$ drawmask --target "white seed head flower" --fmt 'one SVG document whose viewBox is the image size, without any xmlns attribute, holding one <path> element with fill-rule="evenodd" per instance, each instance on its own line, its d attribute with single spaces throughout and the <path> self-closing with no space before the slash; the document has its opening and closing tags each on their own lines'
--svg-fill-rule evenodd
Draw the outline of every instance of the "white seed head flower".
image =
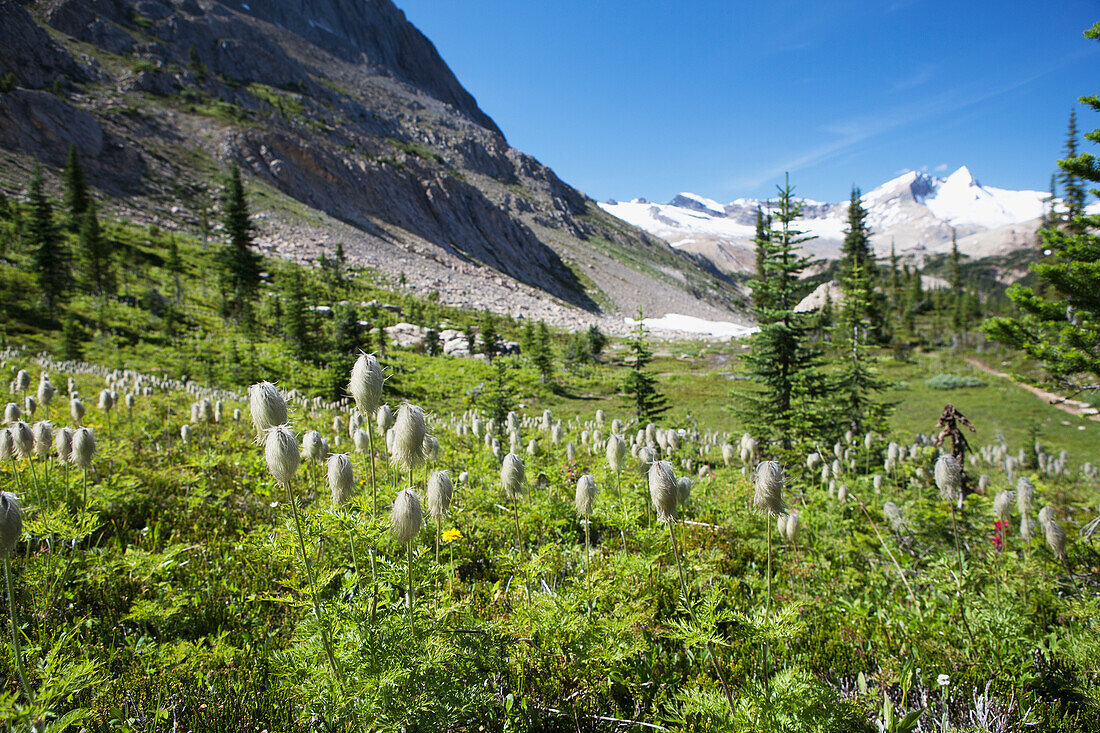
<svg viewBox="0 0 1100 733">
<path fill-rule="evenodd" d="M 376 419 L 380 432 L 384 434 L 394 426 L 395 420 L 392 410 L 388 405 L 381 405 L 377 410 L 376 415 Z"/>
<path fill-rule="evenodd" d="M 883 513 L 894 532 L 898 534 L 903 534 L 906 529 L 906 521 L 900 509 L 893 501 L 886 503 L 883 507 Z"/>
<path fill-rule="evenodd" d="M 54 448 L 59 461 L 63 463 L 68 463 L 72 461 L 72 454 L 73 432 L 67 427 L 61 427 L 54 436 Z"/>
<path fill-rule="evenodd" d="M 1007 521 L 1011 515 L 1013 505 L 1015 502 L 1016 495 L 1014 491 L 1003 491 L 996 494 L 993 504 L 993 510 L 994 516 L 1003 521 Z"/>
<path fill-rule="evenodd" d="M 508 453 L 503 460 L 500 476 L 501 485 L 506 497 L 515 500 L 524 493 L 525 480 L 525 467 L 520 457 L 514 453 Z"/>
<path fill-rule="evenodd" d="M 14 440 L 9 428 L 0 429 L 0 461 L 4 461 L 11 460 L 14 455 Z"/>
<path fill-rule="evenodd" d="M 425 436 L 423 444 L 424 454 L 426 461 L 433 462 L 438 462 L 440 455 L 440 445 L 435 436 L 429 433 Z"/>
<path fill-rule="evenodd" d="M 114 401 L 112 392 L 108 389 L 104 389 L 100 391 L 98 401 L 98 408 L 107 412 L 111 411 L 114 406 Z"/>
<path fill-rule="evenodd" d="M 254 428 L 259 433 L 264 433 L 274 427 L 287 424 L 288 414 L 286 401 L 275 384 L 265 381 L 249 386 L 249 407 Z"/>
<path fill-rule="evenodd" d="M 70 415 L 76 424 L 79 425 L 86 411 L 83 403 L 79 398 L 73 397 L 70 401 Z"/>
<path fill-rule="evenodd" d="M 466 485 L 469 479 L 469 475 L 467 471 L 461 471 L 458 477 L 458 483 L 461 485 Z"/>
<path fill-rule="evenodd" d="M 799 514 L 796 512 L 788 515 L 785 527 L 786 531 L 786 539 L 791 542 L 796 542 L 799 534 L 800 526 Z"/>
<path fill-rule="evenodd" d="M 329 456 L 327 464 L 327 477 L 333 505 L 342 505 L 351 497 L 354 484 L 353 466 L 347 454 L 340 453 Z"/>
<path fill-rule="evenodd" d="M 20 420 L 16 420 L 10 425 L 9 430 L 13 440 L 15 457 L 30 459 L 34 453 L 34 439 L 33 432 L 28 424 Z"/>
<path fill-rule="evenodd" d="M 75 431 L 72 438 L 71 459 L 72 464 L 81 469 L 86 469 L 90 467 L 92 463 L 96 449 L 96 444 L 94 434 L 90 428 L 82 427 Z"/>
<path fill-rule="evenodd" d="M 880 493 L 882 488 L 883 482 L 883 478 L 881 474 L 874 474 L 873 477 L 872 482 L 875 493 Z"/>
<path fill-rule="evenodd" d="M 44 373 L 40 382 L 37 393 L 38 402 L 45 407 L 49 406 L 56 391 Z"/>
<path fill-rule="evenodd" d="M 957 460 L 951 454 L 944 454 L 937 459 L 934 470 L 935 481 L 939 491 L 940 498 L 944 501 L 955 504 L 961 497 L 961 468 Z"/>
<path fill-rule="evenodd" d="M 1022 476 L 1017 480 L 1016 493 L 1016 499 L 1018 512 L 1022 515 L 1026 516 L 1031 514 L 1034 500 L 1035 487 L 1027 477 Z"/>
<path fill-rule="evenodd" d="M 839 503 L 844 504 L 848 501 L 849 489 L 847 484 L 841 483 L 837 491 L 837 498 Z"/>
<path fill-rule="evenodd" d="M 328 455 L 328 448 L 327 443 L 324 438 L 318 431 L 310 430 L 305 433 L 302 440 L 302 449 L 301 453 L 303 457 L 313 462 L 318 463 L 325 461 Z"/>
<path fill-rule="evenodd" d="M 1039 523 L 1044 529 L 1054 517 L 1054 507 L 1051 505 L 1046 505 L 1039 511 L 1038 516 Z"/>
<path fill-rule="evenodd" d="M 1046 523 L 1045 530 L 1045 534 L 1047 542 L 1052 551 L 1059 560 L 1063 560 L 1067 557 L 1065 552 L 1067 538 L 1065 532 L 1058 521 L 1052 518 Z"/>
<path fill-rule="evenodd" d="M 4 417 L 5 422 L 10 424 L 20 419 L 21 415 L 20 407 L 15 402 L 8 402 L 5 408 Z"/>
<path fill-rule="evenodd" d="M 28 372 L 24 369 L 20 369 L 17 374 L 16 379 L 16 387 L 17 391 L 26 391 L 31 386 L 31 378 Z"/>
<path fill-rule="evenodd" d="M 674 521 L 676 517 L 676 509 L 679 493 L 679 489 L 672 465 L 669 461 L 653 461 L 650 466 L 648 474 L 650 497 L 659 521 L 666 523 Z"/>
<path fill-rule="evenodd" d="M 190 442 L 193 436 L 193 430 L 189 424 L 183 424 L 180 431 L 181 441 L 185 444 Z"/>
<path fill-rule="evenodd" d="M 612 471 L 619 473 L 623 467 L 623 463 L 626 453 L 626 445 L 618 435 L 613 434 L 608 438 L 606 450 L 606 456 L 607 462 Z"/>
<path fill-rule="evenodd" d="M 394 427 L 394 436 L 391 460 L 395 465 L 400 465 L 410 471 L 423 465 L 425 461 L 424 441 L 427 434 L 427 425 L 423 411 L 417 406 L 406 403 L 399 408 Z"/>
<path fill-rule="evenodd" d="M 37 403 L 34 397 L 30 395 L 27 395 L 24 400 L 24 409 L 29 418 L 33 417 L 36 411 Z"/>
<path fill-rule="evenodd" d="M 135 404 L 136 397 L 134 392 L 129 392 L 125 394 L 124 403 L 128 410 L 132 410 Z"/>
<path fill-rule="evenodd" d="M 7 558 L 12 554 L 21 536 L 23 527 L 22 510 L 16 496 L 9 492 L 1 492 L 0 497 L 0 558 Z"/>
<path fill-rule="evenodd" d="M 53 442 L 52 424 L 48 421 L 40 421 L 33 426 L 32 431 L 34 442 L 34 450 L 36 455 L 39 459 L 43 459 L 47 457 Z"/>
<path fill-rule="evenodd" d="M 416 493 L 410 489 L 403 489 L 398 493 L 393 505 L 391 515 L 391 528 L 398 541 L 402 544 L 408 544 L 415 538 L 423 524 L 423 516 L 420 499 Z"/>
<path fill-rule="evenodd" d="M 591 516 L 596 492 L 596 484 L 592 475 L 584 474 L 578 480 L 575 493 L 575 508 L 578 515 L 586 517 Z"/>
<path fill-rule="evenodd" d="M 687 476 L 682 476 L 677 481 L 678 494 L 677 499 L 679 504 L 682 505 L 686 504 L 690 499 L 693 482 L 691 478 Z"/>
<path fill-rule="evenodd" d="M 361 352 L 352 369 L 348 389 L 355 401 L 357 408 L 361 414 L 373 416 L 378 409 L 382 392 L 384 380 L 382 369 L 377 359 L 372 355 Z"/>
<path fill-rule="evenodd" d="M 763 461 L 756 468 L 754 480 L 754 494 L 753 505 L 756 510 L 774 516 L 787 513 L 787 509 L 783 500 L 782 493 L 785 477 L 783 469 L 777 461 Z"/>
<path fill-rule="evenodd" d="M 532 438 L 528 443 L 527 448 L 527 453 L 532 456 L 538 456 L 540 452 L 538 441 Z"/>
<path fill-rule="evenodd" d="M 787 525 L 790 515 L 781 514 L 776 517 L 776 525 L 778 536 L 782 538 L 786 538 Z"/>
<path fill-rule="evenodd" d="M 300 456 L 296 437 L 292 430 L 285 425 L 277 425 L 265 430 L 264 447 L 265 460 L 270 473 L 279 485 L 286 487 L 292 482 L 300 460 Z"/>
<path fill-rule="evenodd" d="M 367 432 L 361 428 L 357 428 L 352 435 L 352 440 L 356 451 L 362 453 L 368 452 L 370 440 Z"/>
<path fill-rule="evenodd" d="M 937 678 L 938 685 L 942 687 L 946 687 L 950 685 L 950 676 L 947 674 L 940 674 Z"/>
<path fill-rule="evenodd" d="M 338 415 L 333 417 L 332 428 L 334 434 L 339 434 L 343 432 L 344 426 L 343 420 L 341 416 Z"/>
<path fill-rule="evenodd" d="M 434 520 L 439 521 L 447 514 L 453 494 L 453 485 L 448 471 L 435 471 L 430 475 L 427 483 L 426 498 L 430 515 Z"/>
</svg>

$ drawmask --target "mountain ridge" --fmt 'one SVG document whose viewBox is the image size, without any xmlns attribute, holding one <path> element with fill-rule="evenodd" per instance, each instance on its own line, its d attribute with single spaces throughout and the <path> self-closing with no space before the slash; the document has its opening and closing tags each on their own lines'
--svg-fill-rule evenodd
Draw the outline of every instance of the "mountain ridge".
<svg viewBox="0 0 1100 733">
<path fill-rule="evenodd" d="M 878 257 L 888 256 L 893 245 L 900 256 L 922 259 L 925 255 L 949 250 L 952 236 L 957 236 L 960 252 L 975 258 L 1003 254 L 1034 244 L 1036 232 L 1049 205 L 1049 194 L 1037 191 L 1016 191 L 982 185 L 965 165 L 942 179 L 920 171 L 908 171 L 865 193 L 860 197 L 867 211 L 872 244 Z M 600 204 L 604 210 L 665 239 L 675 247 L 705 255 L 729 273 L 751 272 L 754 268 L 754 232 L 756 207 L 768 209 L 769 199 L 739 198 L 725 204 L 691 192 L 681 192 L 666 204 L 652 204 L 640 198 L 629 202 L 609 201 Z M 824 259 L 837 259 L 843 238 L 849 202 L 824 202 L 802 199 L 803 215 L 792 226 L 816 238 L 802 245 L 812 256 Z"/>
<path fill-rule="evenodd" d="M 677 312 L 714 319 L 745 320 L 744 295 L 727 276 L 708 261 L 619 222 L 533 157 L 515 149 L 454 76 L 433 46 L 390 0 L 265 0 L 233 4 L 212 0 L 55 0 L 0 5 L 0 72 L 14 74 L 17 88 L 0 94 L 0 184 L 11 194 L 20 194 L 33 167 L 43 164 L 53 179 L 74 144 L 107 210 L 167 227 L 197 227 L 201 211 L 216 195 L 207 184 L 231 163 L 240 165 L 255 196 L 260 241 L 274 253 L 303 260 L 332 255 L 341 242 L 351 262 L 370 266 L 415 291 L 453 305 L 494 309 L 572 326 L 579 319 L 614 326 L 641 307 L 650 313 Z"/>
</svg>

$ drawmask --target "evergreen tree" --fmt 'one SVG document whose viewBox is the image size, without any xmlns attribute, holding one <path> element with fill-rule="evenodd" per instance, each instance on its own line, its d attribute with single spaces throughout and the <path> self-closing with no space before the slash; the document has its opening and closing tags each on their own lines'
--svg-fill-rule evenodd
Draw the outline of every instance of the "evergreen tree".
<svg viewBox="0 0 1100 733">
<path fill-rule="evenodd" d="M 892 300 L 896 312 L 900 309 L 901 303 L 901 286 L 897 255 L 894 243 L 892 239 L 891 244 L 890 265 L 891 269 L 890 284 Z"/>
<path fill-rule="evenodd" d="M 360 343 L 360 328 L 357 310 L 353 305 L 338 306 L 335 316 L 333 330 L 333 346 L 336 353 L 342 355 L 353 355 Z"/>
<path fill-rule="evenodd" d="M 1100 247 L 1100 216 L 1081 216 L 1063 228 L 1045 228 L 1041 233 L 1044 243 L 1052 255 L 1031 266 L 1039 279 L 1053 288 L 1045 297 L 1018 283 L 1009 288 L 1008 295 L 1021 313 L 1018 317 L 993 318 L 983 323 L 983 331 L 992 338 L 1021 349 L 1041 362 L 1053 379 L 1066 389 L 1100 391 Z M 1076 179 L 1100 183 L 1100 159 L 1088 152 L 1058 161 L 1060 168 Z M 1090 95 L 1080 100 L 1094 110 L 1100 111 L 1100 95 Z M 1087 38 L 1100 41 L 1100 22 L 1084 33 Z M 1086 134 L 1088 140 L 1100 143 L 1100 129 Z"/>
<path fill-rule="evenodd" d="M 500 338 L 497 329 L 495 319 L 492 313 L 486 311 L 482 316 L 480 324 L 481 353 L 486 356 L 489 363 L 492 363 L 494 358 L 500 353 Z"/>
<path fill-rule="evenodd" d="M 765 216 L 762 210 L 758 205 L 756 212 L 755 232 L 754 236 L 755 250 L 755 272 L 757 280 L 763 280 L 765 276 L 765 266 L 768 254 L 768 247 L 770 239 L 771 216 Z M 765 290 L 753 287 L 752 294 L 752 304 L 758 310 L 762 309 L 768 305 L 764 300 L 765 296 Z"/>
<path fill-rule="evenodd" d="M 791 223 L 801 215 L 801 207 L 793 198 L 793 190 L 788 181 L 779 190 L 777 209 L 773 213 L 774 224 L 766 245 L 762 277 L 749 283 L 754 291 L 760 290 L 764 306 L 754 309 L 761 330 L 752 338 L 752 351 L 746 358 L 747 372 L 762 389 L 746 395 L 742 415 L 755 435 L 790 449 L 798 439 L 818 437 L 825 428 L 826 420 L 821 403 L 826 388 L 820 370 L 821 352 L 810 343 L 817 315 L 794 312 L 799 300 L 800 276 L 811 259 L 799 253 L 799 244 L 812 239 L 791 228 Z"/>
<path fill-rule="evenodd" d="M 181 278 L 184 271 L 184 267 L 174 235 L 169 236 L 168 250 L 166 261 L 166 269 L 172 277 L 174 294 L 174 301 L 177 305 L 181 303 L 183 294 Z"/>
<path fill-rule="evenodd" d="M 309 353 L 310 327 L 307 316 L 307 311 L 301 275 L 298 271 L 294 270 L 286 278 L 284 289 L 284 299 L 285 303 L 284 316 L 284 333 L 295 355 L 302 358 Z"/>
<path fill-rule="evenodd" d="M 866 283 L 870 284 L 869 296 L 860 301 L 861 305 L 867 309 L 864 315 L 871 325 L 871 334 L 874 341 L 881 342 L 886 338 L 886 326 L 883 314 L 886 306 L 884 297 L 874 290 L 876 269 L 873 251 L 870 242 L 870 232 L 866 221 L 868 213 L 862 204 L 860 188 L 853 186 L 848 209 L 848 224 L 841 250 L 841 257 L 839 263 L 839 279 L 842 291 L 846 294 L 852 285 L 853 273 L 858 269 L 860 273 L 860 282 L 856 284 L 861 287 Z"/>
<path fill-rule="evenodd" d="M 63 357 L 67 360 L 73 360 L 75 361 L 83 359 L 83 332 L 76 320 L 70 313 L 64 320 L 62 334 L 62 345 L 61 350 Z"/>
<path fill-rule="evenodd" d="M 425 348 L 429 356 L 435 357 L 441 355 L 443 346 L 440 338 L 440 334 L 437 325 L 433 324 L 426 330 L 424 342 Z"/>
<path fill-rule="evenodd" d="M 69 228 L 75 232 L 79 230 L 83 222 L 83 217 L 90 203 L 90 199 L 85 179 L 75 145 L 71 145 L 69 150 L 66 164 L 62 176 L 64 185 L 66 210 L 67 210 Z"/>
<path fill-rule="evenodd" d="M 223 284 L 229 295 L 225 304 L 226 314 L 231 314 L 239 319 L 255 299 L 259 290 L 262 258 L 252 247 L 253 231 L 247 201 L 239 168 L 233 164 L 225 194 L 223 206 L 223 222 L 228 240 L 222 255 L 222 270 Z"/>
<path fill-rule="evenodd" d="M 871 280 L 866 274 L 861 263 L 857 262 L 848 274 L 848 283 L 840 313 L 835 341 L 839 349 L 838 368 L 833 392 L 840 424 L 858 434 L 880 428 L 890 407 L 875 399 L 875 395 L 885 389 L 886 383 L 878 378 L 874 366 L 876 362 L 869 340 L 872 325 L 868 315 L 872 291 Z"/>
<path fill-rule="evenodd" d="M 64 299 L 68 291 L 70 279 L 70 260 L 68 251 L 54 224 L 52 205 L 43 190 L 43 184 L 40 171 L 36 170 L 29 187 L 29 215 L 25 231 L 26 245 L 32 255 L 32 266 L 47 309 L 50 313 L 54 313 L 58 304 Z"/>
<path fill-rule="evenodd" d="M 647 422 L 653 420 L 668 409 L 667 399 L 657 388 L 655 376 L 650 373 L 647 368 L 653 357 L 647 343 L 647 335 L 641 311 L 639 311 L 636 328 L 625 340 L 628 351 L 627 363 L 629 370 L 621 390 L 630 400 L 634 407 L 637 419 L 641 422 Z"/>
<path fill-rule="evenodd" d="M 94 202 L 89 202 L 83 214 L 77 241 L 77 249 L 83 277 L 89 290 L 96 295 L 102 296 L 114 291 L 115 286 L 111 244 L 101 230 Z"/>
<path fill-rule="evenodd" d="M 504 431 L 508 413 L 515 409 L 516 397 L 509 375 L 512 367 L 511 360 L 506 358 L 499 358 L 494 363 L 495 371 L 488 389 L 482 391 L 477 399 L 478 406 L 494 421 L 497 438 L 503 438 Z"/>
<path fill-rule="evenodd" d="M 544 321 L 540 321 L 534 330 L 531 357 L 532 364 L 540 374 L 540 383 L 545 384 L 553 377 L 553 355 L 549 330 Z"/>
<path fill-rule="evenodd" d="M 955 231 L 953 229 L 952 236 L 951 265 L 952 287 L 952 324 L 956 333 L 961 332 L 965 321 L 965 311 L 964 306 L 965 300 L 961 278 L 960 258 Z"/>
<path fill-rule="evenodd" d="M 1072 168 L 1062 167 L 1062 176 L 1066 223 L 1069 230 L 1078 234 L 1083 233 L 1083 228 L 1077 221 L 1077 217 L 1084 215 L 1085 201 L 1085 190 L 1079 177 Z M 1077 146 L 1078 132 L 1076 120 L 1076 111 L 1071 109 L 1068 125 L 1065 149 L 1065 160 L 1073 160 L 1078 156 Z"/>
<path fill-rule="evenodd" d="M 534 350 L 536 337 L 534 322 L 530 320 L 526 320 L 522 329 L 519 342 L 521 352 L 531 358 Z"/>
<path fill-rule="evenodd" d="M 593 323 L 588 327 L 587 332 L 588 353 L 593 361 L 598 360 L 606 347 L 608 340 L 606 335 L 602 333 L 598 326 Z"/>
</svg>

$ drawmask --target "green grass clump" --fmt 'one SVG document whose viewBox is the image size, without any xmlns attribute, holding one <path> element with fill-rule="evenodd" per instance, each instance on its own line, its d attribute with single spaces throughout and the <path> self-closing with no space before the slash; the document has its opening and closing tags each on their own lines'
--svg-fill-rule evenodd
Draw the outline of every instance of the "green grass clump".
<svg viewBox="0 0 1100 733">
<path fill-rule="evenodd" d="M 967 388 L 983 387 L 985 384 L 982 380 L 976 377 L 944 373 L 938 374 L 925 380 L 925 384 L 932 389 L 943 390 L 949 390 Z"/>
</svg>

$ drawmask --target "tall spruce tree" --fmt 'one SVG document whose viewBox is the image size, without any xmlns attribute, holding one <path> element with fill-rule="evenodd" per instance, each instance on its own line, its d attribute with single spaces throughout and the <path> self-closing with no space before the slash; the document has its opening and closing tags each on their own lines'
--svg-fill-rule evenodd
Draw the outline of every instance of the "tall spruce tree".
<svg viewBox="0 0 1100 733">
<path fill-rule="evenodd" d="M 78 257 L 81 267 L 81 274 L 89 291 L 98 296 L 103 296 L 114 291 L 115 285 L 111 243 L 104 234 L 100 226 L 94 202 L 89 202 L 83 214 L 77 240 Z"/>
<path fill-rule="evenodd" d="M 67 248 L 55 225 L 53 214 L 53 206 L 45 194 L 40 170 L 36 170 L 31 180 L 28 195 L 30 209 L 25 228 L 26 248 L 31 251 L 33 269 L 47 309 L 51 314 L 55 312 L 58 304 L 64 300 L 68 292 L 70 281 L 70 256 Z"/>
<path fill-rule="evenodd" d="M 309 351 L 311 330 L 308 318 L 301 274 L 296 270 L 286 276 L 284 291 L 285 295 L 284 326 L 285 335 L 296 356 L 303 358 Z"/>
<path fill-rule="evenodd" d="M 500 338 L 497 328 L 495 318 L 491 312 L 486 311 L 481 318 L 480 325 L 481 353 L 486 357 L 487 361 L 491 364 L 496 356 L 500 353 Z"/>
<path fill-rule="evenodd" d="M 951 306 L 952 310 L 952 324 L 956 333 L 960 333 L 965 323 L 965 294 L 963 290 L 961 275 L 960 258 L 955 230 L 952 234 L 951 266 L 952 290 Z"/>
<path fill-rule="evenodd" d="M 540 383 L 545 384 L 553 377 L 553 354 L 549 330 L 544 321 L 540 321 L 534 330 L 532 345 L 531 361 L 534 367 L 538 370 Z"/>
<path fill-rule="evenodd" d="M 860 273 L 859 287 L 869 282 L 870 288 L 866 298 L 861 299 L 860 303 L 866 310 L 864 315 L 870 324 L 870 333 L 873 340 L 879 342 L 886 340 L 886 327 L 884 315 L 886 308 L 885 297 L 874 289 L 877 271 L 872 247 L 870 243 L 870 232 L 867 222 L 868 213 L 862 204 L 860 188 L 853 186 L 848 209 L 848 223 L 841 249 L 841 257 L 839 263 L 839 278 L 841 289 L 846 293 L 850 287 L 854 272 L 858 269 Z"/>
<path fill-rule="evenodd" d="M 801 205 L 794 200 L 789 178 L 779 190 L 778 202 L 772 214 L 773 227 L 766 242 L 761 277 L 749 283 L 754 292 L 760 291 L 763 305 L 753 308 L 761 329 L 752 339 L 752 350 L 746 358 L 747 372 L 760 389 L 746 394 L 740 413 L 755 435 L 787 449 L 801 440 L 819 437 L 825 429 L 828 421 L 822 401 L 827 388 L 820 368 L 822 355 L 812 340 L 817 315 L 798 312 L 794 309 L 799 302 L 800 276 L 811 259 L 800 253 L 800 245 L 810 239 L 790 226 L 801 214 Z"/>
<path fill-rule="evenodd" d="M 64 187 L 68 226 L 71 231 L 78 232 L 83 223 L 83 217 L 90 203 L 90 199 L 84 174 L 79 159 L 79 155 L 75 145 L 71 145 L 69 150 L 66 164 L 62 175 Z"/>
<path fill-rule="evenodd" d="M 1062 167 L 1062 183 L 1064 194 L 1065 215 L 1067 230 L 1079 234 L 1083 232 L 1083 226 L 1077 222 L 1077 218 L 1084 214 L 1086 192 L 1080 178 L 1071 168 L 1067 169 Z M 1071 109 L 1067 130 L 1065 149 L 1065 160 L 1074 160 L 1078 155 L 1078 132 L 1075 109 Z"/>
<path fill-rule="evenodd" d="M 835 339 L 838 350 L 837 369 L 833 391 L 839 422 L 847 429 L 859 434 L 880 428 L 891 407 L 876 397 L 888 386 L 878 376 L 875 367 L 877 360 L 869 342 L 872 325 L 869 315 L 873 286 L 861 263 L 857 262 L 848 273 L 845 295 L 840 311 Z"/>
<path fill-rule="evenodd" d="M 248 205 L 239 167 L 233 164 L 223 202 L 223 222 L 228 241 L 222 252 L 222 274 L 224 286 L 227 292 L 225 314 L 240 319 L 255 299 L 259 291 L 262 260 L 260 254 L 253 249 L 252 244 L 254 230 L 251 223 Z"/>
<path fill-rule="evenodd" d="M 625 340 L 628 351 L 627 364 L 629 370 L 622 386 L 622 391 L 629 399 L 634 408 L 636 417 L 641 422 L 650 421 L 668 410 L 667 398 L 658 389 L 655 376 L 649 372 L 648 366 L 654 356 L 647 343 L 647 335 L 642 314 L 639 310 L 636 327 Z"/>
<path fill-rule="evenodd" d="M 1064 388 L 1075 391 L 1100 391 L 1100 216 L 1082 215 L 1062 228 L 1050 227 L 1042 230 L 1041 235 L 1051 255 L 1031 266 L 1039 280 L 1051 285 L 1051 291 L 1045 296 L 1017 283 L 1007 293 L 1019 310 L 1020 316 L 993 318 L 983 323 L 983 329 L 991 338 L 1021 349 L 1041 362 L 1054 381 Z M 1100 159 L 1089 152 L 1059 160 L 1059 167 L 1074 178 L 1100 183 Z M 1079 101 L 1100 112 L 1100 95 L 1089 95 Z M 1086 38 L 1100 41 L 1100 22 L 1084 33 Z M 1100 143 L 1100 129 L 1087 133 L 1086 139 Z"/>
<path fill-rule="evenodd" d="M 760 205 L 756 211 L 754 242 L 755 246 L 755 271 L 756 279 L 761 280 L 765 279 L 765 265 L 768 254 L 768 245 L 770 238 L 771 216 L 766 217 Z M 768 305 L 765 301 L 766 295 L 765 291 L 754 287 L 752 291 L 752 303 L 755 308 L 760 309 Z"/>
</svg>

